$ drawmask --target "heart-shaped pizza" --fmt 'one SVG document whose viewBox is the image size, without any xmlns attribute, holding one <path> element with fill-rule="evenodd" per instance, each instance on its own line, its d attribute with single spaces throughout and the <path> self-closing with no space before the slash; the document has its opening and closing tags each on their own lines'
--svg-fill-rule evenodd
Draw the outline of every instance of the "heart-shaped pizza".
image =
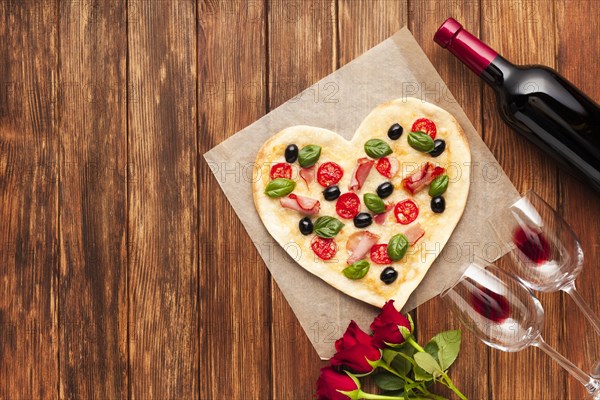
<svg viewBox="0 0 600 400">
<path fill-rule="evenodd" d="M 404 305 L 445 245 L 461 217 L 467 201 L 470 179 L 470 152 L 467 140 L 459 124 L 451 114 L 434 105 L 411 97 L 384 103 L 373 110 L 360 125 L 350 142 L 332 131 L 308 126 L 296 126 L 284 129 L 269 139 L 258 152 L 253 183 L 255 205 L 266 228 L 274 238 L 302 267 L 348 295 L 379 307 L 392 298 L 398 307 Z"/>
</svg>

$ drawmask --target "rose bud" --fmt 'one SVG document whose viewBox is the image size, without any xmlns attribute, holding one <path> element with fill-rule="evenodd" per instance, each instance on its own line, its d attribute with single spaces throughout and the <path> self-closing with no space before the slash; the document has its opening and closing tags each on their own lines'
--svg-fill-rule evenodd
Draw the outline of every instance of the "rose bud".
<svg viewBox="0 0 600 400">
<path fill-rule="evenodd" d="M 390 300 L 385 303 L 380 314 L 376 317 L 370 326 L 373 331 L 372 343 L 379 348 L 383 349 L 388 345 L 399 345 L 405 342 L 407 336 L 411 334 L 414 328 L 411 320 L 400 313 L 396 310 L 393 304 L 394 300 Z"/>
<path fill-rule="evenodd" d="M 316 395 L 319 400 L 340 400 L 357 399 L 359 392 L 359 384 L 356 379 L 345 373 L 339 373 L 335 371 L 333 367 L 329 366 L 321 369 L 320 375 L 317 381 L 317 391 Z"/>
<path fill-rule="evenodd" d="M 344 367 L 357 374 L 366 374 L 372 372 L 374 368 L 374 364 L 381 359 L 381 351 L 371 343 L 371 337 L 361 330 L 355 322 L 352 320 L 342 338 L 335 342 L 337 352 L 331 360 L 331 365 Z"/>
</svg>

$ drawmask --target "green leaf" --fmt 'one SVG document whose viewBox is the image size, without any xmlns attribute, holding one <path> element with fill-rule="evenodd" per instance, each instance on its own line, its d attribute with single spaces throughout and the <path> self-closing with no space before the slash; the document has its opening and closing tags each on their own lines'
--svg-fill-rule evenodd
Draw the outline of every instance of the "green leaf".
<svg viewBox="0 0 600 400">
<path fill-rule="evenodd" d="M 449 181 L 449 179 L 447 175 L 441 175 L 434 179 L 431 183 L 429 189 L 429 196 L 434 197 L 442 195 L 447 189 Z"/>
<path fill-rule="evenodd" d="M 372 158 L 377 159 L 384 157 L 392 153 L 392 149 L 390 147 L 387 143 L 380 139 L 370 139 L 365 143 L 364 148 L 367 155 Z"/>
<path fill-rule="evenodd" d="M 388 363 L 393 369 L 401 375 L 405 376 L 409 374 L 412 369 L 412 363 L 403 357 L 401 356 L 397 356 L 389 363 Z"/>
<path fill-rule="evenodd" d="M 391 364 L 394 359 L 399 353 L 396 351 L 387 348 L 382 351 L 382 358 L 387 365 Z"/>
<path fill-rule="evenodd" d="M 434 148 L 434 142 L 432 138 L 427 134 L 423 132 L 410 132 L 407 139 L 409 145 L 416 150 L 426 153 L 431 152 Z"/>
<path fill-rule="evenodd" d="M 409 246 L 409 243 L 405 235 L 401 234 L 396 234 L 389 241 L 387 250 L 389 258 L 394 261 L 397 261 L 403 258 Z"/>
<path fill-rule="evenodd" d="M 433 375 L 428 373 L 420 367 L 417 365 L 418 366 L 414 367 L 415 379 L 417 381 L 432 381 L 433 379 Z"/>
<path fill-rule="evenodd" d="M 462 336 L 462 332 L 459 330 L 448 331 L 442 332 L 434 336 L 430 341 L 430 343 L 435 343 L 438 348 L 437 355 L 440 365 L 443 370 L 447 370 L 455 361 L 460 351 Z"/>
<path fill-rule="evenodd" d="M 418 366 L 428 373 L 434 375 L 434 374 L 442 372 L 441 368 L 437 361 L 429 354 L 425 352 L 419 352 L 414 355 L 414 359 Z"/>
<path fill-rule="evenodd" d="M 338 220 L 337 218 L 329 216 L 323 216 L 318 218 L 314 224 L 314 233 L 318 236 L 324 238 L 332 238 L 336 236 L 345 224 Z"/>
<path fill-rule="evenodd" d="M 301 167 L 305 168 L 313 166 L 318 160 L 320 156 L 321 152 L 321 146 L 311 144 L 303 147 L 298 154 L 298 160 Z"/>
<path fill-rule="evenodd" d="M 363 278 L 368 272 L 370 267 L 370 263 L 365 260 L 360 260 L 347 267 L 342 271 L 345 276 L 350 279 L 355 280 Z"/>
<path fill-rule="evenodd" d="M 385 206 L 383 201 L 378 195 L 371 193 L 366 193 L 363 197 L 364 202 L 367 208 L 371 211 L 377 214 L 383 213 L 385 210 Z"/>
<path fill-rule="evenodd" d="M 405 381 L 399 377 L 387 371 L 383 371 L 372 376 L 376 384 L 380 389 L 387 390 L 399 390 L 404 389 Z"/>
<path fill-rule="evenodd" d="M 406 342 L 405 342 L 395 350 L 398 351 L 412 358 L 413 355 L 415 354 L 416 350 L 413 346 Z"/>
<path fill-rule="evenodd" d="M 275 198 L 282 197 L 287 195 L 291 193 L 294 189 L 296 184 L 293 180 L 285 178 L 277 178 L 269 182 L 265 190 L 265 194 L 270 197 Z"/>
<path fill-rule="evenodd" d="M 433 341 L 431 341 L 424 346 L 424 350 L 429 354 L 437 361 L 439 362 L 438 357 L 438 353 L 439 349 L 437 343 Z"/>
</svg>

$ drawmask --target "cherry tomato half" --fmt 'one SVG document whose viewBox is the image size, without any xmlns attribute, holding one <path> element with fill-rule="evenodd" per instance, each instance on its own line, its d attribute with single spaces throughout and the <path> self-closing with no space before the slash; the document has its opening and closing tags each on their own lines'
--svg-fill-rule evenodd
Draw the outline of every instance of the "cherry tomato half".
<svg viewBox="0 0 600 400">
<path fill-rule="evenodd" d="M 317 256 L 323 260 L 329 260 L 334 257 L 337 252 L 337 246 L 333 239 L 322 238 L 315 235 L 311 242 L 311 247 L 313 251 Z"/>
<path fill-rule="evenodd" d="M 397 222 L 404 225 L 410 224 L 412 222 L 417 218 L 419 213 L 419 209 L 417 205 L 411 199 L 407 199 L 395 204 L 394 212 Z"/>
<path fill-rule="evenodd" d="M 411 131 L 414 132 L 421 131 L 419 132 L 424 132 L 429 135 L 434 140 L 437 134 L 437 129 L 435 123 L 429 119 L 425 118 L 420 118 L 415 121 L 412 126 Z"/>
<path fill-rule="evenodd" d="M 374 263 L 383 265 L 387 264 L 391 264 L 393 261 L 389 258 L 387 250 L 388 246 L 387 244 L 376 244 L 371 247 L 370 254 L 371 259 Z"/>
<path fill-rule="evenodd" d="M 375 165 L 376 170 L 383 176 L 389 179 L 390 178 L 392 177 L 391 169 L 391 165 L 388 157 L 384 157 L 379 159 L 378 159 Z"/>
<path fill-rule="evenodd" d="M 352 219 L 358 214 L 360 206 L 360 200 L 357 194 L 350 192 L 341 195 L 338 199 L 336 205 L 336 211 L 339 216 L 346 219 Z"/>
<path fill-rule="evenodd" d="M 327 162 L 320 165 L 317 172 L 317 179 L 318 183 L 324 187 L 328 187 L 337 183 L 340 181 L 343 175 L 343 169 L 337 164 L 333 162 Z"/>
<path fill-rule="evenodd" d="M 271 179 L 284 178 L 291 179 L 292 175 L 292 168 L 290 164 L 286 163 L 279 163 L 274 165 L 273 165 L 270 171 L 270 175 Z"/>
</svg>

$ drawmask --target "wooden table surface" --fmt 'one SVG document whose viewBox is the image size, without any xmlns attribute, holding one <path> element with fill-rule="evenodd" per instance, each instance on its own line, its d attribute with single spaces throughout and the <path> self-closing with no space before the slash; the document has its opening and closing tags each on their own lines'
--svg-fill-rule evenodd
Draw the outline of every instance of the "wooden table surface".
<svg viewBox="0 0 600 400">
<path fill-rule="evenodd" d="M 598 195 L 562 172 L 538 150 L 504 126 L 495 111 L 493 93 L 455 59 L 432 42 L 433 32 L 450 15 L 516 63 L 541 63 L 557 69 L 594 98 L 600 100 L 597 39 L 600 32 L 598 1 L 418 0 L 207 0 L 0 0 L 0 399 L 271 399 L 311 399 L 319 369 L 323 366 L 201 156 L 204 152 L 405 26 L 409 27 L 519 191 L 533 188 L 559 211 L 581 237 L 587 263 L 577 284 L 583 295 L 599 313 L 597 264 L 600 260 L 600 204 Z M 489 349 L 466 332 L 461 356 L 451 371 L 457 385 L 473 399 L 581 399 L 585 394 L 579 384 L 537 349 L 508 354 Z M 569 298 L 557 293 L 540 295 L 547 314 L 545 335 L 549 343 L 587 371 L 600 355 L 600 341 Z M 414 311 L 421 339 L 439 330 L 460 327 L 436 299 Z"/>
</svg>

